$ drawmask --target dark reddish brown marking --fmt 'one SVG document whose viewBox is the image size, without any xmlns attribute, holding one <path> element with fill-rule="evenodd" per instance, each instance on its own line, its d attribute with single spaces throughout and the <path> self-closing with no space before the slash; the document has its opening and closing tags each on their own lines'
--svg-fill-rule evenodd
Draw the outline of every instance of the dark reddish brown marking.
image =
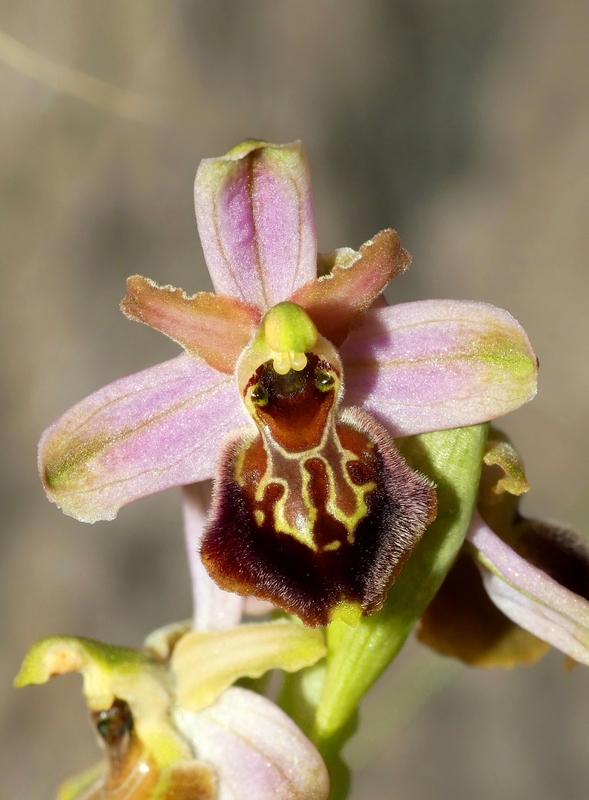
<svg viewBox="0 0 589 800">
<path fill-rule="evenodd" d="M 330 370 L 330 366 L 313 354 L 307 353 L 307 366 L 301 371 L 290 370 L 286 375 L 280 375 L 274 371 L 272 361 L 266 362 L 260 366 L 246 387 L 246 393 L 252 385 L 260 384 L 268 395 L 268 405 L 255 407 L 258 421 L 268 429 L 270 435 L 278 446 L 291 453 L 303 452 L 315 448 L 320 444 L 330 411 L 335 401 L 335 390 L 321 391 L 316 385 L 317 370 Z"/>
</svg>

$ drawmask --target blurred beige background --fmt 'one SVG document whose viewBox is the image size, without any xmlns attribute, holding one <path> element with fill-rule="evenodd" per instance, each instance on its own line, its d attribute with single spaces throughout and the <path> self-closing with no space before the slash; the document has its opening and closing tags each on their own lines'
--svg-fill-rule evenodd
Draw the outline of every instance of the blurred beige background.
<svg viewBox="0 0 589 800">
<path fill-rule="evenodd" d="M 35 474 L 35 446 L 42 429 L 70 405 L 106 382 L 174 355 L 178 349 L 163 336 L 125 320 L 118 310 L 126 276 L 138 272 L 192 291 L 209 288 L 192 209 L 192 185 L 197 163 L 249 136 L 281 141 L 303 138 L 312 166 L 320 250 L 359 245 L 383 227 L 394 225 L 414 257 L 412 270 L 391 287 L 389 300 L 454 297 L 484 300 L 507 308 L 525 325 L 542 363 L 539 397 L 504 422 L 526 459 L 533 490 L 524 503 L 528 513 L 563 519 L 589 534 L 589 269 L 589 6 L 585 0 L 216 0 L 0 0 L 0 241 L 3 377 L 0 703 L 0 796 L 9 800 L 50 799 L 60 779 L 98 757 L 75 677 L 16 692 L 10 685 L 25 650 L 37 637 L 63 631 L 135 645 L 154 627 L 190 614 L 190 595 L 176 490 L 125 508 L 117 521 L 89 527 L 65 517 L 46 501 Z M 536 668 L 497 673 L 462 670 L 404 727 L 404 706 L 414 689 L 399 689 L 391 672 L 367 703 L 365 732 L 351 752 L 358 771 L 352 800 L 498 800 L 586 800 L 589 777 L 589 672 L 580 667 L 568 674 L 554 653 Z M 438 678 L 418 676 L 417 694 L 433 690 Z"/>
</svg>

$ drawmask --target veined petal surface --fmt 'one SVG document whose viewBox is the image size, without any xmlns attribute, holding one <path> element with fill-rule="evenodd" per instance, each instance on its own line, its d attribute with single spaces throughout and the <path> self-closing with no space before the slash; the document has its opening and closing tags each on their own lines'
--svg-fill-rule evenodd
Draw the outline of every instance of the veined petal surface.
<svg viewBox="0 0 589 800">
<path fill-rule="evenodd" d="M 560 650 L 579 662 L 589 665 L 589 602 L 583 597 L 571 591 L 520 556 L 485 524 L 479 515 L 475 515 L 467 538 L 478 552 L 485 588 L 491 599 L 504 614 L 519 625 Z"/>
<path fill-rule="evenodd" d="M 310 178 L 308 166 L 300 143 L 285 145 L 271 145 L 264 142 L 249 140 L 234 148 L 224 156 L 201 161 L 195 183 L 195 205 L 198 228 L 207 264 L 217 294 L 234 296 L 265 311 L 274 305 L 289 298 L 296 289 L 316 276 L 316 243 Z"/>
<path fill-rule="evenodd" d="M 365 314 L 361 327 L 351 333 L 340 351 L 344 363 L 346 379 L 346 403 L 360 405 L 385 424 L 394 437 L 465 426 L 483 422 L 514 410 L 532 398 L 536 391 L 537 361 L 525 332 L 509 313 L 486 303 L 448 300 L 431 300 L 373 309 Z"/>
<path fill-rule="evenodd" d="M 54 423 L 42 436 L 39 447 L 39 469 L 47 494 L 65 513 L 87 522 L 114 518 L 119 508 L 130 501 L 173 486 L 186 484 L 212 477 L 219 444 L 228 432 L 247 423 L 233 378 L 185 355 L 114 382 L 79 402 Z"/>
<path fill-rule="evenodd" d="M 178 709 L 173 716 L 178 728 L 193 745 L 198 759 L 214 764 L 218 778 L 219 792 L 217 800 L 311 800 L 325 800 L 330 789 L 326 768 L 317 750 L 288 716 L 268 699 L 246 689 L 231 687 L 213 705 L 197 713 Z"/>
</svg>

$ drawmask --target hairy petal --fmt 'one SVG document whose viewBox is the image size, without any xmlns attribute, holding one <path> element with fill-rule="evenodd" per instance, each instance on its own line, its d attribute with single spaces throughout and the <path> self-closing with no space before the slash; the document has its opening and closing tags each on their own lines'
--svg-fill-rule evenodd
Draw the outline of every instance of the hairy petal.
<svg viewBox="0 0 589 800">
<path fill-rule="evenodd" d="M 508 312 L 485 303 L 447 300 L 432 300 L 397 305 L 368 311 L 360 328 L 352 332 L 340 351 L 345 368 L 348 403 L 360 405 L 385 424 L 395 437 L 470 425 L 495 418 L 514 410 L 534 397 L 536 390 L 537 361 L 525 332 Z"/>
<path fill-rule="evenodd" d="M 522 627 L 557 648 L 579 662 L 589 665 L 589 602 L 583 597 L 567 588 L 545 572 L 519 555 L 487 526 L 476 513 L 467 538 L 478 551 L 478 558 L 482 566 L 483 583 L 490 598 L 505 615 Z"/>
<path fill-rule="evenodd" d="M 198 713 L 178 709 L 175 714 L 175 721 L 182 733 L 192 742 L 199 759 L 214 764 L 219 780 L 218 800 L 323 800 L 328 797 L 329 783 L 326 768 L 317 750 L 288 716 L 268 699 L 245 689 L 232 686 L 213 705 Z"/>
<path fill-rule="evenodd" d="M 259 310 L 232 297 L 219 296 L 206 292 L 200 292 L 192 296 L 187 296 L 183 290 L 169 286 L 162 287 L 145 277 L 137 275 L 127 278 L 127 293 L 121 304 L 121 310 L 131 320 L 141 322 L 165 334 L 180 344 L 188 354 L 204 360 L 213 368 L 232 375 L 238 357 L 255 332 L 260 321 Z"/>
<path fill-rule="evenodd" d="M 388 591 L 436 513 L 435 492 L 430 482 L 422 475 L 410 469 L 393 444 L 387 431 L 359 408 L 346 408 L 335 424 L 330 420 L 322 436 L 323 448 L 305 450 L 308 439 L 298 451 L 298 458 L 281 459 L 281 452 L 270 443 L 266 451 L 262 438 L 249 435 L 229 437 L 222 452 L 209 523 L 202 539 L 201 558 L 212 577 L 225 589 L 269 600 L 287 612 L 297 614 L 307 626 L 323 626 L 336 617 L 354 625 L 361 614 L 372 614 L 383 606 Z M 305 433 L 304 407 L 296 406 L 298 431 Z M 313 407 L 313 394 L 300 394 L 309 407 Z M 288 487 L 284 507 L 279 506 L 283 485 Z M 297 526 L 289 526 L 288 515 L 291 510 Z M 312 477 L 307 486 L 304 482 L 305 472 Z M 329 457 L 329 473 L 324 465 Z"/>
<path fill-rule="evenodd" d="M 297 288 L 312 279 L 316 273 L 316 244 L 310 178 L 307 162 L 300 144 L 276 145 L 250 140 L 234 148 L 224 156 L 201 161 L 195 183 L 195 207 L 201 242 L 213 284 L 218 294 L 234 296 L 265 311 L 274 305 L 289 298 Z"/>
<path fill-rule="evenodd" d="M 193 626 L 196 631 L 220 631 L 229 629 L 240 624 L 246 601 L 245 597 L 221 589 L 212 579 L 204 567 L 200 558 L 200 545 L 211 501 L 212 487 L 209 481 L 183 486 L 183 501 L 184 523 L 194 602 L 194 619 Z"/>
<path fill-rule="evenodd" d="M 297 290 L 291 299 L 305 309 L 323 335 L 338 347 L 345 340 L 352 328 L 358 325 L 363 314 L 380 295 L 386 286 L 394 277 L 407 269 L 411 260 L 410 255 L 401 247 L 399 237 L 396 231 L 388 229 L 382 231 L 361 247 L 358 253 L 345 248 L 323 257 L 319 261 L 319 268 L 324 274 Z M 329 266 L 329 255 L 333 255 L 333 265 Z"/>
<path fill-rule="evenodd" d="M 68 514 L 86 522 L 115 518 L 119 508 L 132 500 L 173 486 L 186 484 L 212 477 L 217 453 L 221 441 L 228 432 L 244 424 L 246 420 L 233 379 L 183 354 L 177 358 L 114 382 L 84 399 L 63 415 L 43 434 L 39 446 L 39 469 L 48 497 Z"/>
</svg>

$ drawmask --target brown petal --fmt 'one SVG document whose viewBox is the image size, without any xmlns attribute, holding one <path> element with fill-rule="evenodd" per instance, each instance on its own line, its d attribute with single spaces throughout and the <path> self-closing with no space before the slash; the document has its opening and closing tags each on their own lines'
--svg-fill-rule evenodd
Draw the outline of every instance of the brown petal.
<svg viewBox="0 0 589 800">
<path fill-rule="evenodd" d="M 200 358 L 219 371 L 232 374 L 239 355 L 255 332 L 261 316 L 259 310 L 235 298 L 202 292 L 189 296 L 181 289 L 170 286 L 161 287 L 148 278 L 136 275 L 127 279 L 127 293 L 121 304 L 121 310 L 129 319 L 141 322 L 162 332 L 180 344 L 189 354 Z"/>
<path fill-rule="evenodd" d="M 407 269 L 412 257 L 401 247 L 398 234 L 393 230 L 388 229 L 380 232 L 371 240 L 363 245 L 355 258 L 348 258 L 349 250 L 335 251 L 346 254 L 345 258 L 335 260 L 335 265 L 330 273 L 309 282 L 296 291 L 290 299 L 305 309 L 323 335 L 338 347 L 343 342 L 352 328 L 358 324 L 363 314 L 394 277 Z"/>
</svg>

